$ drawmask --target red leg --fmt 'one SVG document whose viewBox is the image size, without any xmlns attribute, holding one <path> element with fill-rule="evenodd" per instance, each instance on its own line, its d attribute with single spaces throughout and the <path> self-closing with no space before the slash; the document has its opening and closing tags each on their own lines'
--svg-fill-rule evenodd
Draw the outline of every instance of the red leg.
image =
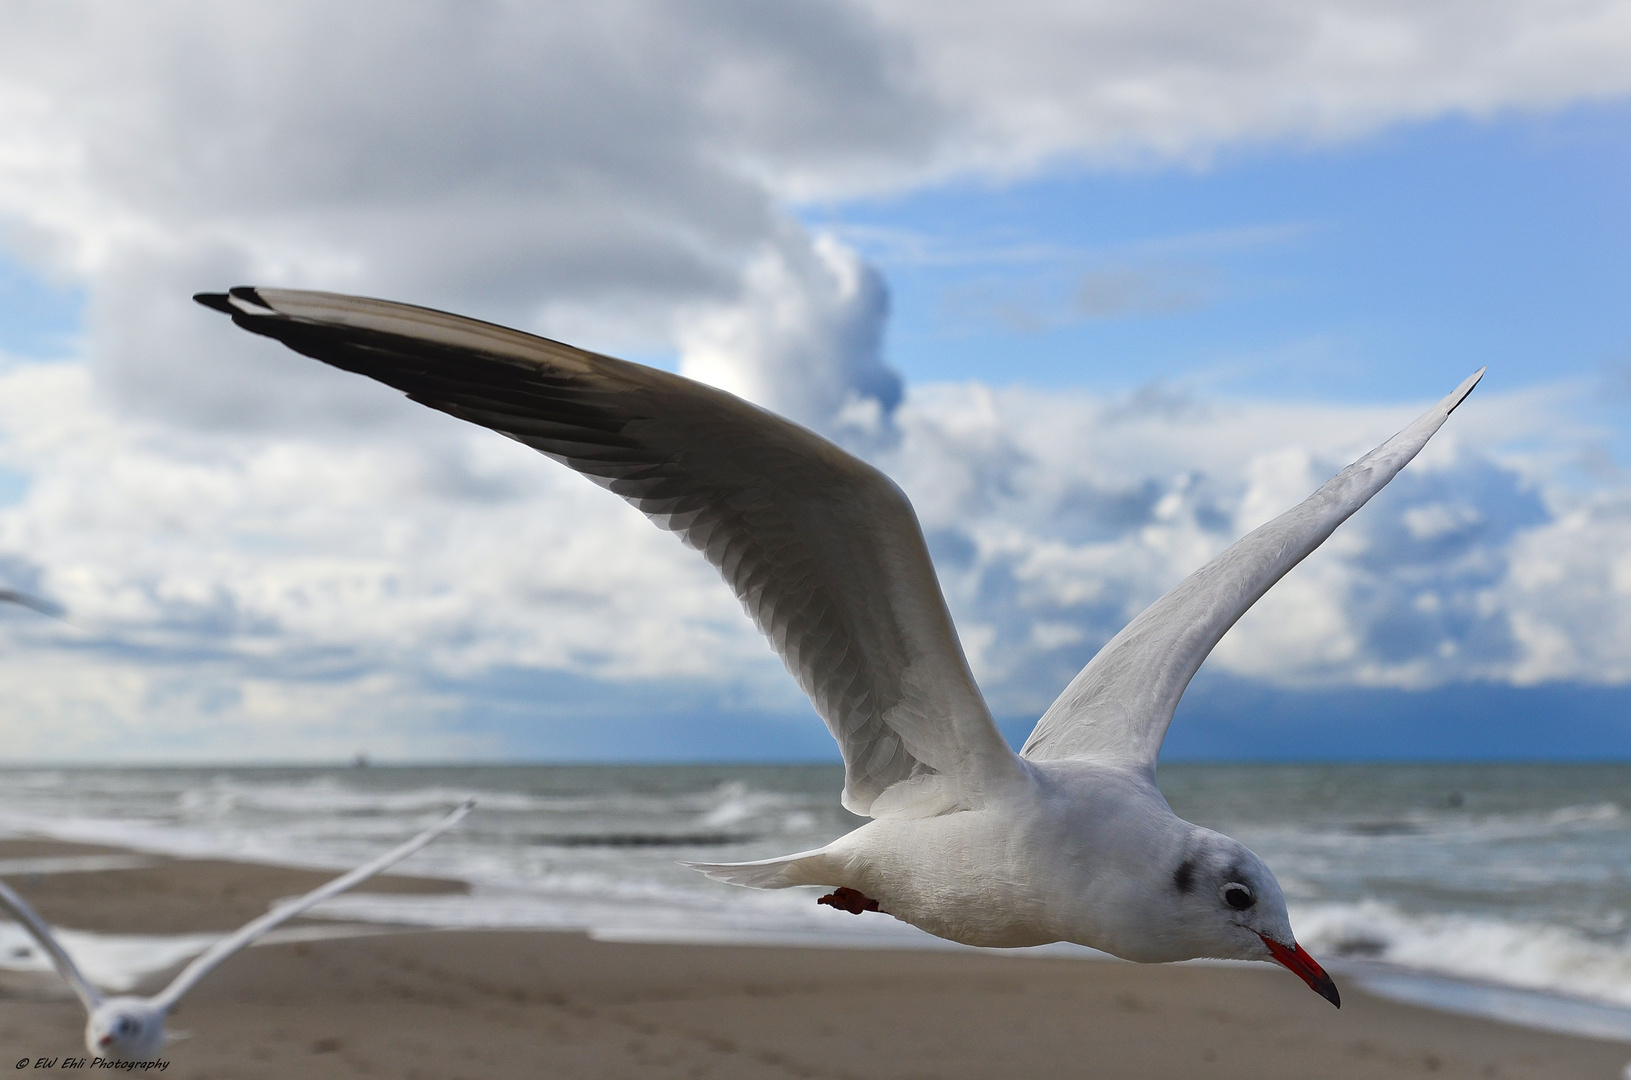
<svg viewBox="0 0 1631 1080">
<path fill-rule="evenodd" d="M 834 892 L 818 898 L 817 905 L 825 905 L 857 915 L 865 911 L 881 911 L 879 903 L 856 890 L 845 887 L 839 887 Z"/>
</svg>

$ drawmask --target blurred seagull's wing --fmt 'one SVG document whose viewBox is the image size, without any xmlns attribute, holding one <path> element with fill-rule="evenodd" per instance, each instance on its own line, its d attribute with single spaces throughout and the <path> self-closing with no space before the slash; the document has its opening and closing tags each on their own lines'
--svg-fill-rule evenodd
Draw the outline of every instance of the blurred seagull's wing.
<svg viewBox="0 0 1631 1080">
<path fill-rule="evenodd" d="M 998 731 L 973 680 L 939 588 L 918 521 L 905 496 L 886 476 L 816 434 L 718 389 L 675 375 L 493 325 L 408 305 L 321 293 L 243 288 L 195 297 L 244 327 L 332 365 L 370 376 L 406 392 L 411 399 L 526 443 L 620 496 L 702 553 L 716 567 L 811 699 L 839 744 L 846 764 L 845 806 L 857 813 L 933 813 L 976 804 L 989 783 L 1020 775 L 1021 765 Z"/>
<path fill-rule="evenodd" d="M 51 959 L 56 968 L 70 985 L 89 1014 L 103 1001 L 102 995 L 83 975 L 40 917 L 22 898 L 3 882 L 0 882 L 0 905 L 13 915 Z"/>
<path fill-rule="evenodd" d="M 417 852 L 458 823 L 476 803 L 473 799 L 464 802 L 434 825 L 398 847 L 298 898 L 279 905 L 216 943 L 186 966 L 166 988 L 152 999 L 154 1006 L 167 1011 L 189 990 L 224 960 L 283 923 L 316 905 L 355 886 Z"/>
<path fill-rule="evenodd" d="M 63 619 L 65 612 L 61 606 L 50 601 L 11 589 L 0 588 L 0 603 L 10 603 L 25 607 L 52 618 Z"/>
<path fill-rule="evenodd" d="M 1129 623 L 1081 671 L 1039 721 L 1021 752 L 1026 759 L 1037 760 L 1093 756 L 1152 771 L 1176 705 L 1195 672 L 1226 631 L 1275 583 L 1383 487 L 1419 452 L 1483 375 L 1482 368 L 1409 426 L 1344 470 L 1299 505 L 1247 535 L 1190 576 Z"/>
</svg>

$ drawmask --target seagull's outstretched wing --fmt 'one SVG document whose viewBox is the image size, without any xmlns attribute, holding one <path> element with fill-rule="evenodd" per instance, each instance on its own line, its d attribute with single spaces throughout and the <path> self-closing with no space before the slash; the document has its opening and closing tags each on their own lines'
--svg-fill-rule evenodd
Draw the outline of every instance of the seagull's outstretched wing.
<svg viewBox="0 0 1631 1080">
<path fill-rule="evenodd" d="M 62 619 L 65 613 L 61 606 L 50 601 L 11 589 L 0 588 L 0 603 L 10 603 L 25 607 L 52 618 Z"/>
<path fill-rule="evenodd" d="M 45 951 L 59 972 L 70 985 L 83 1004 L 88 1014 L 102 1002 L 102 996 L 83 975 L 43 921 L 23 899 L 4 883 L 0 881 L 0 906 L 9 911 Z"/>
<path fill-rule="evenodd" d="M 1227 630 L 1275 583 L 1383 487 L 1418 453 L 1484 374 L 1482 368 L 1431 409 L 1385 443 L 1349 466 L 1302 503 L 1246 536 L 1190 576 L 1128 624 L 1081 671 L 1039 721 L 1021 752 L 1032 761 L 1093 755 L 1152 770 L 1179 699 L 1196 671 Z"/>
<path fill-rule="evenodd" d="M 846 765 L 845 806 L 858 813 L 883 814 L 917 803 L 972 805 L 988 782 L 1022 768 L 996 727 L 969 671 L 935 576 L 917 519 L 904 495 L 886 476 L 817 435 L 722 391 L 678 376 L 474 320 L 400 304 L 323 293 L 236 289 L 195 299 L 231 315 L 238 325 L 333 365 L 372 377 L 406 392 L 414 400 L 514 438 L 586 475 L 698 549 L 717 568 L 804 689 L 839 743 Z"/>
<path fill-rule="evenodd" d="M 475 800 L 467 800 L 431 827 L 394 849 L 298 898 L 279 905 L 216 943 L 186 966 L 167 987 L 151 1000 L 159 1010 L 168 1010 L 189 990 L 212 970 L 235 952 L 247 946 L 281 924 L 318 904 L 355 886 L 413 854 L 453 827 L 473 808 Z"/>
</svg>

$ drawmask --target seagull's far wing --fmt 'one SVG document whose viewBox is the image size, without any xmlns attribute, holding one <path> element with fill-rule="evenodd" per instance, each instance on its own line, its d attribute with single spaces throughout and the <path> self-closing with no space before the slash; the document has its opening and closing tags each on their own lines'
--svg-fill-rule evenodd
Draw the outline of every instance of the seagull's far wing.
<svg viewBox="0 0 1631 1080">
<path fill-rule="evenodd" d="M 1092 659 L 1042 717 L 1021 752 L 1032 761 L 1098 755 L 1152 771 L 1177 703 L 1195 672 L 1226 631 L 1275 583 L 1383 487 L 1417 454 L 1484 374 L 1481 368 L 1439 403 L 1391 439 L 1338 474 L 1302 503 L 1246 536 L 1190 576 L 1133 620 Z"/>
<path fill-rule="evenodd" d="M 17 604 L 52 618 L 62 618 L 64 611 L 62 607 L 47 600 L 9 589 L 0 588 L 0 602 Z"/>
<path fill-rule="evenodd" d="M 85 978 L 43 921 L 24 900 L 4 883 L 0 881 L 0 905 L 12 914 L 30 934 L 51 959 L 58 970 L 79 997 L 88 1013 L 93 1011 L 102 1001 L 101 995 Z"/>
<path fill-rule="evenodd" d="M 234 288 L 229 295 L 200 295 L 199 302 L 230 314 L 238 325 L 335 366 L 375 378 L 432 407 L 522 441 L 617 494 L 698 550 L 717 568 L 813 702 L 840 746 L 846 765 L 845 805 L 857 813 L 882 813 L 914 804 L 969 805 L 992 778 L 1017 775 L 1020 765 L 998 731 L 969 671 L 929 559 L 918 521 L 903 493 L 883 474 L 819 436 L 724 392 L 675 375 L 500 327 L 408 305 L 319 293 Z"/>
<path fill-rule="evenodd" d="M 247 946 L 281 924 L 318 904 L 355 886 L 415 853 L 458 823 L 475 806 L 475 799 L 467 800 L 433 826 L 392 850 L 296 899 L 278 906 L 219 941 L 187 965 L 163 991 L 154 997 L 153 1004 L 167 1011 L 193 986 L 233 953 Z"/>
</svg>

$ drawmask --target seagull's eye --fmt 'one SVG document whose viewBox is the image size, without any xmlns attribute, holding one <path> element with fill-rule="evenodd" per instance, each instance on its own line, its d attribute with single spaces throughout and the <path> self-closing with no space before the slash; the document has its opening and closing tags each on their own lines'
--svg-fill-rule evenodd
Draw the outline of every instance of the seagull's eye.
<svg viewBox="0 0 1631 1080">
<path fill-rule="evenodd" d="M 1255 904 L 1255 897 L 1252 892 L 1247 886 L 1232 882 L 1224 885 L 1221 890 L 1221 894 L 1225 903 L 1235 910 L 1247 910 Z"/>
</svg>

